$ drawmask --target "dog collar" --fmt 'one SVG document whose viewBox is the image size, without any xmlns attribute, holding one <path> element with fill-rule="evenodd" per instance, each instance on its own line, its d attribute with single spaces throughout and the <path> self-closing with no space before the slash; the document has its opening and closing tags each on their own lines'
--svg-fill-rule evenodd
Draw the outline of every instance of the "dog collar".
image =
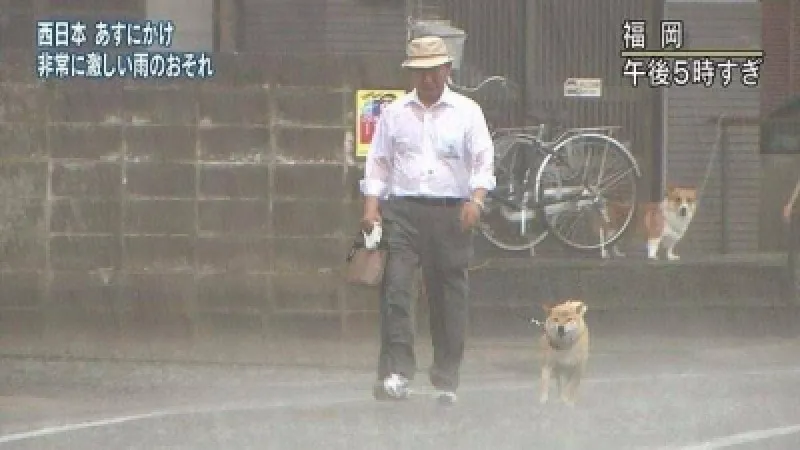
<svg viewBox="0 0 800 450">
<path fill-rule="evenodd" d="M 557 350 L 563 350 L 563 349 L 571 347 L 583 334 L 584 333 L 581 333 L 576 336 L 575 337 L 571 342 L 560 345 L 555 342 L 548 336 L 547 340 L 548 344 L 552 349 Z"/>
<path fill-rule="evenodd" d="M 548 339 L 548 345 L 553 349 L 557 350 L 561 350 L 567 347 L 567 345 L 562 345 L 558 344 L 551 339 Z"/>
</svg>

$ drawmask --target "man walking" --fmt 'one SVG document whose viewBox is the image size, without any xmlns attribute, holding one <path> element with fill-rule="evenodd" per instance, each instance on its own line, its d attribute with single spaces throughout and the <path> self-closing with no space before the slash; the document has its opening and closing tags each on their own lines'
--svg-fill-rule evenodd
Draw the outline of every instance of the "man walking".
<svg viewBox="0 0 800 450">
<path fill-rule="evenodd" d="M 381 345 L 377 382 L 374 388 L 375 399 L 403 399 L 409 397 L 409 384 L 416 372 L 411 311 L 413 274 L 421 266 L 429 303 L 433 358 L 429 376 L 441 402 L 455 403 L 464 350 L 468 308 L 468 281 L 467 268 L 472 255 L 472 229 L 478 222 L 486 193 L 494 188 L 494 148 L 483 113 L 479 105 L 470 99 L 448 89 L 446 82 L 449 78 L 452 60 L 441 37 L 428 36 L 412 40 L 408 45 L 406 61 L 401 65 L 410 71 L 413 91 L 389 105 L 381 114 L 367 159 L 361 190 L 365 197 L 362 225 L 366 231 L 382 220 L 388 247 L 388 257 L 381 293 Z"/>
</svg>

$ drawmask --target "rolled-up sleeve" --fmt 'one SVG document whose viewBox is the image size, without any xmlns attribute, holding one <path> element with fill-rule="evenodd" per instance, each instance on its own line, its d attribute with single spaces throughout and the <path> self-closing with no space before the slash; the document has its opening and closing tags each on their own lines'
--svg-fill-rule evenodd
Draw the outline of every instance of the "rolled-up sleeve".
<svg viewBox="0 0 800 450">
<path fill-rule="evenodd" d="M 475 105 L 471 118 L 471 122 L 468 142 L 471 158 L 471 165 L 469 185 L 471 191 L 482 188 L 492 191 L 495 187 L 496 181 L 494 173 L 494 147 L 483 112 L 479 106 Z"/>
<path fill-rule="evenodd" d="M 391 165 L 390 161 L 389 142 L 386 123 L 387 119 L 387 114 L 382 114 L 379 118 L 373 138 L 366 159 L 364 178 L 360 182 L 360 189 L 362 194 L 366 196 L 372 196 L 380 198 L 386 198 L 389 190 L 390 170 Z"/>
</svg>

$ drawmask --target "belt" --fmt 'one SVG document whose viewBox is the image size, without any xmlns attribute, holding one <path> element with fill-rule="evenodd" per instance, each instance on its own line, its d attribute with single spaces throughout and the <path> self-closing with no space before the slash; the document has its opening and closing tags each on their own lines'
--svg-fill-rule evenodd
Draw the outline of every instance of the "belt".
<svg viewBox="0 0 800 450">
<path fill-rule="evenodd" d="M 435 197 L 413 196 L 401 196 L 397 198 L 415 203 L 430 206 L 453 207 L 458 206 L 465 202 L 465 199 L 456 197 Z"/>
</svg>

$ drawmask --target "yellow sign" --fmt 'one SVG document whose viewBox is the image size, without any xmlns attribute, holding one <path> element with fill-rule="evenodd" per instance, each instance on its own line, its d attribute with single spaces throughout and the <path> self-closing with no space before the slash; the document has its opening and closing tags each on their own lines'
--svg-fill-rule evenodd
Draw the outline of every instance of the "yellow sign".
<svg viewBox="0 0 800 450">
<path fill-rule="evenodd" d="M 356 158 L 365 158 L 369 150 L 378 120 L 382 109 L 387 105 L 405 95 L 406 91 L 402 90 L 385 90 L 358 90 L 356 93 L 356 129 L 355 152 Z"/>
</svg>

